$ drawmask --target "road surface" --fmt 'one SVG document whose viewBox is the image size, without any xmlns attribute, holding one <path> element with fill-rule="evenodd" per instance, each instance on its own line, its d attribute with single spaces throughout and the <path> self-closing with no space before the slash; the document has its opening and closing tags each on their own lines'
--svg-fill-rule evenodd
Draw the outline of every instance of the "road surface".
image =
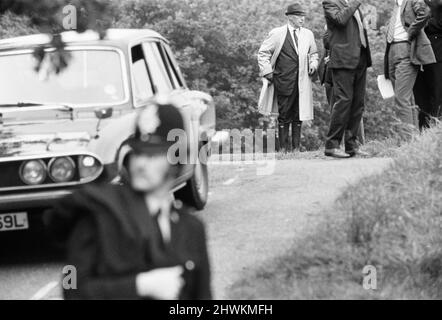
<svg viewBox="0 0 442 320">
<path fill-rule="evenodd" d="M 325 208 L 331 207 L 343 188 L 362 177 L 382 170 L 387 167 L 391 159 L 318 160 L 287 160 L 274 162 L 274 170 L 257 169 L 256 164 L 239 163 L 211 165 L 211 183 L 210 202 L 206 209 L 198 215 L 206 222 L 213 274 L 213 286 L 215 298 L 222 299 L 229 297 L 229 287 L 245 272 L 252 272 L 256 266 L 283 253 L 290 248 L 296 239 L 307 232 L 314 232 L 315 222 L 319 214 L 323 214 Z M 49 248 L 42 235 L 31 235 L 25 239 L 9 239 L 0 241 L 0 299 L 61 299 L 60 276 L 64 264 L 59 253 Z"/>
</svg>

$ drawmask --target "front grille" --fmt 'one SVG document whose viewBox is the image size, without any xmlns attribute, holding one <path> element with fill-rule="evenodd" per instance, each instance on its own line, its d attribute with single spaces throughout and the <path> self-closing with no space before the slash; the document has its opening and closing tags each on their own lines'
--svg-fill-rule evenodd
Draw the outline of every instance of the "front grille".
<svg viewBox="0 0 442 320">
<path fill-rule="evenodd" d="M 80 179 L 79 169 L 79 165 L 78 165 L 80 157 L 85 156 L 91 156 L 87 154 L 82 154 L 78 155 L 60 155 L 43 158 L 28 158 L 19 160 L 7 161 L 0 161 L 0 191 L 28 190 L 33 189 L 39 189 L 63 186 L 73 186 L 91 182 L 97 179 L 103 171 L 103 164 L 94 156 L 92 156 L 97 162 L 100 165 L 101 169 L 97 175 L 92 177 L 89 179 Z M 76 163 L 76 171 L 74 177 L 69 182 L 61 183 L 54 182 L 48 173 L 45 180 L 41 184 L 35 185 L 29 185 L 22 181 L 20 174 L 20 170 L 23 163 L 32 160 L 42 160 L 48 168 L 51 160 L 55 158 L 59 158 L 61 157 L 69 157 Z"/>
</svg>

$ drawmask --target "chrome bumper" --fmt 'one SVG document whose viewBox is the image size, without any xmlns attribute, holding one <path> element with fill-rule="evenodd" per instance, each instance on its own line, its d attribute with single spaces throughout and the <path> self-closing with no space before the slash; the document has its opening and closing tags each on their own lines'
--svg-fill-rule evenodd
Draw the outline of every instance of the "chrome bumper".
<svg viewBox="0 0 442 320">
<path fill-rule="evenodd" d="M 51 206 L 52 202 L 60 199 L 64 197 L 72 194 L 72 191 L 66 190 L 54 190 L 50 191 L 46 191 L 27 193 L 14 194 L 10 194 L 0 195 L 0 212 L 15 210 L 31 209 L 40 208 L 46 208 Z"/>
</svg>

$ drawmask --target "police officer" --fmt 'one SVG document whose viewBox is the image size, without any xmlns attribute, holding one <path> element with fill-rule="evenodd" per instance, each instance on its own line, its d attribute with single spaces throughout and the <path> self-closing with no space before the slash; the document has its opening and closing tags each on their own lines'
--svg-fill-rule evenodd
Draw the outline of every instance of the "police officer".
<svg viewBox="0 0 442 320">
<path fill-rule="evenodd" d="M 47 215 L 48 226 L 59 236 L 67 236 L 67 263 L 77 269 L 77 290 L 64 289 L 65 299 L 133 299 L 176 300 L 211 299 L 209 264 L 204 225 L 179 202 L 174 202 L 170 193 L 173 182 L 180 173 L 180 166 L 170 164 L 167 154 L 174 142 L 167 142 L 167 133 L 174 129 L 184 130 L 183 117 L 177 108 L 170 104 L 152 103 L 141 112 L 136 122 L 136 135 L 128 142 L 132 150 L 128 163 L 128 184 L 119 186 L 111 185 L 88 186 L 57 204 L 52 212 Z"/>
</svg>

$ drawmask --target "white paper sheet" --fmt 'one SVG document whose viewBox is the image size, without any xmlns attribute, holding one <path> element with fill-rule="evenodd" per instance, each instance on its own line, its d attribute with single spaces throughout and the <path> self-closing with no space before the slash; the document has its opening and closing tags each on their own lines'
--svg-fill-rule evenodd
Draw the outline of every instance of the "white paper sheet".
<svg viewBox="0 0 442 320">
<path fill-rule="evenodd" d="M 384 75 L 379 75 L 377 79 L 378 85 L 379 90 L 384 100 L 389 99 L 394 97 L 395 95 L 393 87 L 391 80 L 387 79 L 386 79 Z"/>
</svg>

